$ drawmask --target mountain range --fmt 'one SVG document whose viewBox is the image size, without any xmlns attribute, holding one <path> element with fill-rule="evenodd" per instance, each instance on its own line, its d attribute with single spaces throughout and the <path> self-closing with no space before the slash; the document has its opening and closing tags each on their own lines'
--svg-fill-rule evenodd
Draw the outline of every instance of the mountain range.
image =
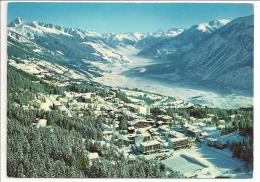
<svg viewBox="0 0 260 182">
<path fill-rule="evenodd" d="M 244 90 L 252 92 L 253 86 L 253 44 L 254 40 L 253 33 L 254 29 L 253 16 L 248 16 L 231 20 L 216 20 L 206 23 L 194 25 L 187 29 L 179 28 L 173 28 L 166 31 L 160 31 L 149 33 L 132 32 L 128 33 L 108 33 L 100 34 L 96 32 L 88 30 L 82 30 L 77 28 L 65 27 L 35 21 L 27 23 L 20 17 L 11 22 L 8 26 L 8 58 L 14 61 L 18 62 L 22 60 L 33 61 L 46 61 L 52 64 L 61 66 L 74 71 L 87 79 L 102 76 L 104 72 L 109 72 L 109 67 L 123 64 L 127 66 L 127 64 L 132 61 L 117 48 L 121 47 L 132 46 L 139 50 L 138 56 L 145 57 L 156 60 L 156 64 L 136 68 L 131 70 L 133 74 L 145 77 L 152 77 L 157 79 L 164 78 L 169 82 L 184 81 L 195 81 L 201 84 L 210 83 L 225 87 Z"/>
<path fill-rule="evenodd" d="M 143 55 L 156 57 L 158 59 L 166 60 L 167 64 L 165 63 L 145 68 L 146 72 L 140 73 L 143 76 L 148 75 L 152 76 L 157 75 L 168 77 L 167 79 L 176 81 L 179 78 L 183 81 L 195 82 L 196 81 L 200 83 L 214 84 L 218 86 L 224 86 L 228 88 L 241 89 L 249 93 L 252 92 L 253 86 L 253 48 L 254 38 L 253 33 L 254 31 L 253 16 L 244 17 L 238 18 L 230 22 L 228 21 L 214 21 L 214 23 L 209 23 L 208 25 L 216 23 L 220 26 L 213 26 L 214 28 L 200 29 L 201 25 L 192 26 L 181 34 L 169 40 L 160 42 L 147 49 L 141 51 L 139 54 Z"/>
</svg>

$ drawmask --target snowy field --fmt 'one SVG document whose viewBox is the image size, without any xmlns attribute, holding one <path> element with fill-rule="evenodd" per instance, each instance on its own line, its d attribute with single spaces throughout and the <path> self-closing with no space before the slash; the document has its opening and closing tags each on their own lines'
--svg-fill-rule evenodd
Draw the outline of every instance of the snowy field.
<svg viewBox="0 0 260 182">
<path fill-rule="evenodd" d="M 137 88 L 146 91 L 150 92 L 157 93 L 182 99 L 196 104 L 204 104 L 211 107 L 230 108 L 238 108 L 242 106 L 253 106 L 253 98 L 244 96 L 234 95 L 229 94 L 225 95 L 218 94 L 214 92 L 180 87 L 173 84 L 169 84 L 150 79 L 139 77 L 129 77 L 122 74 L 124 72 L 133 68 L 156 63 L 153 60 L 136 56 L 138 51 L 136 48 L 128 46 L 130 47 L 120 47 L 117 51 L 127 56 L 130 61 L 128 64 L 117 66 L 110 68 L 112 72 L 106 73 L 105 72 L 103 77 L 95 78 L 95 81 L 102 83 L 106 85 L 117 87 L 132 88 Z"/>
<path fill-rule="evenodd" d="M 252 176 L 252 172 L 247 172 L 244 166 L 244 162 L 234 158 L 232 158 L 232 152 L 228 149 L 221 150 L 213 147 L 210 147 L 205 144 L 201 146 L 194 146 L 189 149 L 183 149 L 175 151 L 171 151 L 172 155 L 168 158 L 159 162 L 164 164 L 168 167 L 175 171 L 178 171 L 182 173 L 187 177 L 206 178 L 214 178 L 220 176 L 226 176 L 234 178 L 248 178 Z M 150 159 L 162 154 L 155 154 L 153 155 L 144 156 L 144 157 Z"/>
</svg>

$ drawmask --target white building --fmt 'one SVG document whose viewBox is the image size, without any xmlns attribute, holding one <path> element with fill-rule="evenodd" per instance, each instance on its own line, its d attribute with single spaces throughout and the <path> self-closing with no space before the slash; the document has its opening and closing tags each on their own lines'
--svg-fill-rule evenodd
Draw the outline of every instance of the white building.
<svg viewBox="0 0 260 182">
<path fill-rule="evenodd" d="M 96 152 L 92 152 L 94 153 L 88 153 L 87 156 L 90 161 L 93 160 L 97 159 L 98 157 L 99 159 L 99 154 Z"/>
<path fill-rule="evenodd" d="M 47 120 L 45 119 L 39 119 L 36 125 L 37 128 L 44 127 L 48 126 L 47 125 Z"/>
<path fill-rule="evenodd" d="M 140 149 L 142 153 L 152 153 L 157 151 L 161 149 L 161 143 L 159 141 L 155 140 L 150 140 L 152 141 L 147 141 L 140 144 Z"/>
</svg>

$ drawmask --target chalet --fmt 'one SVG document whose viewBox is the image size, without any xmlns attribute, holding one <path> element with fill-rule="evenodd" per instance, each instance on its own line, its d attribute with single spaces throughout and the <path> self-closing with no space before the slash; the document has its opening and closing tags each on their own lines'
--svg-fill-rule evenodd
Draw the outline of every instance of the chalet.
<svg viewBox="0 0 260 182">
<path fill-rule="evenodd" d="M 165 125 L 158 127 L 158 131 L 163 134 L 165 134 L 169 132 L 170 131 L 170 127 L 169 129 L 168 125 Z"/>
<path fill-rule="evenodd" d="M 170 131 L 169 132 L 168 136 L 172 138 L 183 138 L 185 135 L 177 131 L 172 130 Z"/>
<path fill-rule="evenodd" d="M 152 121 L 143 120 L 135 119 L 137 120 L 128 121 L 128 125 L 137 128 L 135 129 L 142 128 L 146 128 L 151 126 L 155 123 Z"/>
<path fill-rule="evenodd" d="M 144 115 L 150 114 L 150 107 L 148 106 L 142 106 L 138 105 L 138 110 L 139 114 L 143 114 Z"/>
<path fill-rule="evenodd" d="M 135 136 L 135 144 L 139 144 L 143 142 L 145 142 L 151 139 L 151 137 L 150 133 L 146 132 L 142 132 L 144 133 L 138 134 Z"/>
<path fill-rule="evenodd" d="M 35 126 L 38 128 L 42 127 L 46 127 L 47 125 L 47 120 L 45 119 L 39 119 Z"/>
<path fill-rule="evenodd" d="M 157 128 L 152 128 L 148 129 L 148 132 L 153 136 L 158 136 L 162 135 L 159 133 Z"/>
<path fill-rule="evenodd" d="M 186 132 L 188 136 L 194 137 L 198 137 L 200 134 L 200 130 L 196 128 L 192 127 L 188 127 L 190 128 L 187 128 Z"/>
<path fill-rule="evenodd" d="M 148 154 L 156 152 L 160 150 L 161 148 L 161 143 L 159 141 L 155 140 L 151 140 L 151 141 L 142 142 L 140 145 L 140 151 L 145 154 Z"/>
<path fill-rule="evenodd" d="M 58 108 L 63 106 L 62 105 L 60 102 L 53 99 L 52 100 L 53 104 L 53 108 L 56 110 L 60 109 Z"/>
<path fill-rule="evenodd" d="M 120 140 L 123 144 L 128 146 L 128 145 L 136 143 L 135 142 L 135 136 L 137 135 L 133 134 L 126 134 L 128 135 L 123 135 L 119 136 L 119 142 Z"/>
<path fill-rule="evenodd" d="M 200 136 L 205 139 L 210 137 L 210 135 L 206 132 L 202 132 L 201 131 Z"/>
<path fill-rule="evenodd" d="M 113 131 L 104 130 L 103 132 L 102 130 L 102 135 L 105 137 L 113 134 Z"/>
<path fill-rule="evenodd" d="M 164 125 L 168 124 L 162 121 L 156 121 L 156 126 L 158 127 Z"/>
<path fill-rule="evenodd" d="M 81 96 L 82 102 L 88 103 L 91 103 L 95 97 L 96 94 L 94 93 L 85 93 Z"/>
<path fill-rule="evenodd" d="M 187 138 L 189 137 L 180 137 L 178 138 L 170 138 L 168 142 L 169 143 L 169 147 L 175 150 L 181 149 L 183 148 L 187 148 L 191 147 L 192 142 Z"/>
<path fill-rule="evenodd" d="M 99 154 L 96 152 L 92 152 L 94 153 L 89 153 L 87 154 L 87 158 L 91 161 L 96 159 L 99 158 Z"/>
<path fill-rule="evenodd" d="M 168 123 L 172 122 L 172 117 L 167 115 L 157 115 L 157 119 L 158 121 L 162 121 L 166 123 Z"/>
</svg>

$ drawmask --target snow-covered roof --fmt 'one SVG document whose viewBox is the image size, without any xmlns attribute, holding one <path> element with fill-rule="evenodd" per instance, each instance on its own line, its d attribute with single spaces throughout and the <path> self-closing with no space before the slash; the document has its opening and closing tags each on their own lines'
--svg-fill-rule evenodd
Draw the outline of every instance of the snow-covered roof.
<svg viewBox="0 0 260 182">
<path fill-rule="evenodd" d="M 90 160 L 95 159 L 99 157 L 99 154 L 96 152 L 92 153 L 89 153 L 88 156 L 89 161 Z"/>
<path fill-rule="evenodd" d="M 209 136 L 209 133 L 205 132 L 202 132 L 201 135 L 204 136 Z"/>
<path fill-rule="evenodd" d="M 170 138 L 169 141 L 172 142 L 176 142 L 186 140 L 189 138 L 187 137 L 180 137 L 176 138 Z"/>
<path fill-rule="evenodd" d="M 145 147 L 150 146 L 156 145 L 161 143 L 157 140 L 150 140 L 152 141 L 147 141 L 140 144 L 141 145 Z"/>
<path fill-rule="evenodd" d="M 170 134 L 176 137 L 177 138 L 184 137 L 185 135 L 177 131 L 170 131 Z"/>
</svg>

